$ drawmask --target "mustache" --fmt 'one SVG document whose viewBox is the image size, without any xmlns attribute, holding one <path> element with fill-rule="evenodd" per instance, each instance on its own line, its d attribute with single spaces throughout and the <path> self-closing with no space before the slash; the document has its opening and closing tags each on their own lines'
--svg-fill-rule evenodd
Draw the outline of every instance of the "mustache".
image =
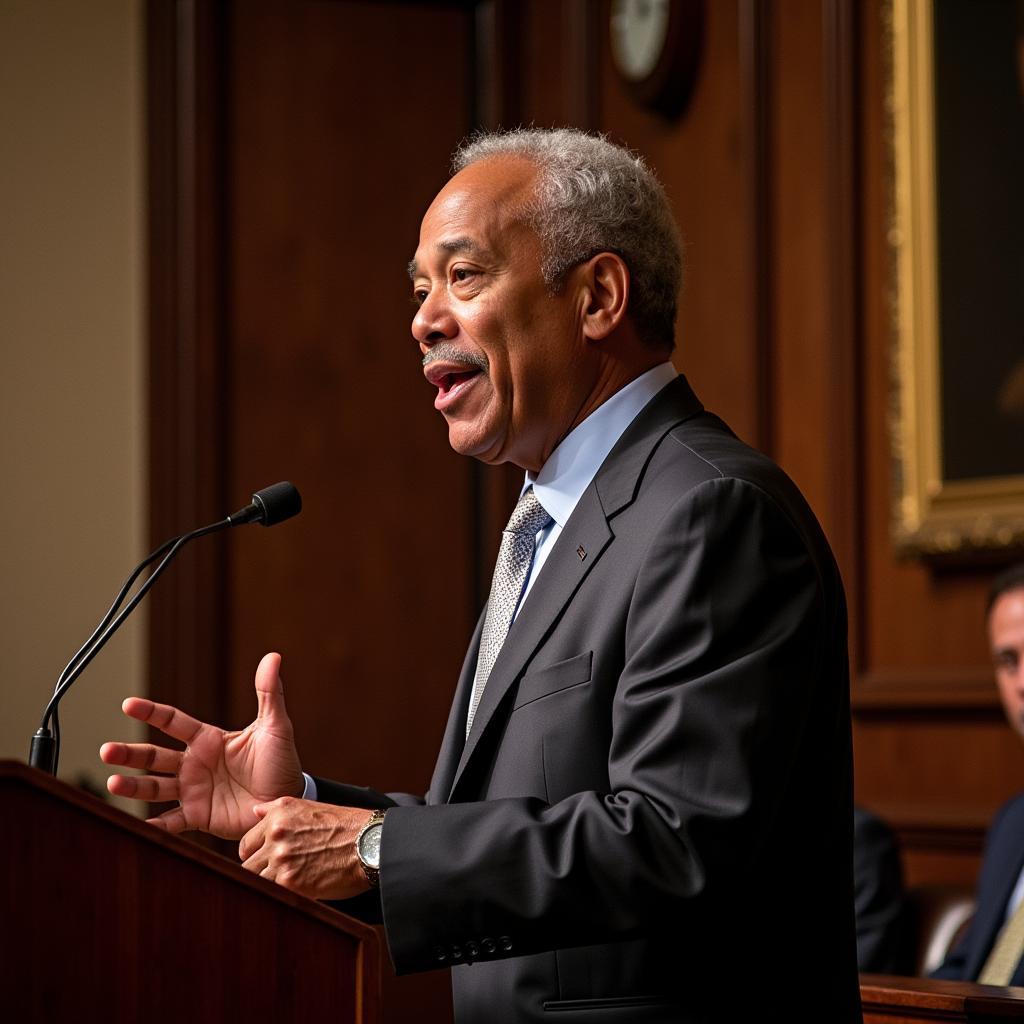
<svg viewBox="0 0 1024 1024">
<path fill-rule="evenodd" d="M 422 358 L 422 364 L 424 368 L 436 361 L 440 360 L 472 366 L 486 372 L 490 366 L 486 357 L 482 353 L 468 352 L 462 350 L 453 343 L 443 341 L 434 345 Z"/>
</svg>

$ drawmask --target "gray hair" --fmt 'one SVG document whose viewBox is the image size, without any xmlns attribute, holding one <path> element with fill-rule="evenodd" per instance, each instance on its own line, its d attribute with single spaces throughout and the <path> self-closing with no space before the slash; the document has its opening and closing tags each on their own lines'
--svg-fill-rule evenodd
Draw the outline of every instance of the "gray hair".
<svg viewBox="0 0 1024 1024">
<path fill-rule="evenodd" d="M 453 174 L 480 160 L 499 157 L 519 157 L 535 163 L 540 171 L 535 197 L 525 211 L 527 223 L 537 232 L 542 244 L 542 272 L 548 287 L 557 294 L 569 269 L 606 250 L 618 254 L 629 268 L 631 279 L 629 313 L 641 338 L 654 346 L 673 348 L 677 301 L 682 275 L 681 241 L 664 189 L 640 156 L 607 140 L 575 129 L 519 129 L 474 135 L 460 146 L 453 158 Z"/>
</svg>

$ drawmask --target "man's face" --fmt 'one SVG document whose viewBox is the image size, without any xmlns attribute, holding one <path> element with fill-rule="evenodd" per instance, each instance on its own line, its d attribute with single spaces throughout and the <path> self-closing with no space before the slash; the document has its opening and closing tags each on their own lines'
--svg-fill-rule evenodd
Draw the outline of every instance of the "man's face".
<svg viewBox="0 0 1024 1024">
<path fill-rule="evenodd" d="M 988 623 L 990 644 L 999 691 L 1007 718 L 1011 725 L 1020 735 L 1024 737 L 1024 588 L 1018 588 L 1002 594 L 992 607 Z"/>
<path fill-rule="evenodd" d="M 424 358 L 424 374 L 437 389 L 434 405 L 448 422 L 450 444 L 457 451 L 493 464 L 507 461 L 536 472 L 576 421 L 595 382 L 588 378 L 580 292 L 567 286 L 559 296 L 551 296 L 541 274 L 541 245 L 536 233 L 522 222 L 521 210 L 532 194 L 537 171 L 533 163 L 517 158 L 495 158 L 474 163 L 452 178 L 430 206 L 422 222 L 419 245 L 410 268 L 417 311 L 411 327 Z"/>
</svg>

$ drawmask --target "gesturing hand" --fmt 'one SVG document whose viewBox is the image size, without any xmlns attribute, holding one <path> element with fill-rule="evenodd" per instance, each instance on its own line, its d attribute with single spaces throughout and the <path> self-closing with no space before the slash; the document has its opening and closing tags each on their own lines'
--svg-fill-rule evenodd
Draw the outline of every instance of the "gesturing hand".
<svg viewBox="0 0 1024 1024">
<path fill-rule="evenodd" d="M 302 795 L 303 779 L 293 736 L 293 728 L 285 708 L 278 653 L 264 655 L 254 676 L 259 708 L 256 719 L 242 731 L 229 732 L 201 722 L 175 708 L 141 698 L 127 698 L 121 707 L 126 715 L 149 724 L 187 745 L 183 752 L 145 743 L 104 743 L 99 754 L 104 763 L 159 773 L 140 776 L 111 775 L 107 783 L 108 790 L 115 795 L 147 801 L 178 801 L 178 806 L 148 821 L 173 833 L 198 829 L 225 838 L 239 839 L 258 822 L 253 806 L 287 795 Z"/>
</svg>

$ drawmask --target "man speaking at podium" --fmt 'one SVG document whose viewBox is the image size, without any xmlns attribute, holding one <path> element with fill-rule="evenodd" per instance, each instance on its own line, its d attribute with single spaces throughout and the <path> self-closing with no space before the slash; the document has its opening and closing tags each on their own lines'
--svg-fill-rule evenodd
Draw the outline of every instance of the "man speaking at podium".
<svg viewBox="0 0 1024 1024">
<path fill-rule="evenodd" d="M 836 565 L 812 513 L 785 474 L 708 413 L 670 363 L 681 269 L 680 241 L 662 188 L 639 157 L 580 132 L 527 130 L 476 137 L 456 155 L 456 172 L 426 212 L 410 273 L 417 310 L 411 327 L 454 450 L 492 464 L 509 461 L 526 471 L 522 494 L 503 535 L 488 603 L 469 647 L 427 798 L 382 793 L 303 776 L 285 707 L 277 654 L 265 656 L 256 674 L 259 715 L 243 732 L 226 733 L 167 706 L 132 697 L 123 710 L 187 744 L 183 753 L 144 744 L 106 743 L 103 760 L 153 773 L 110 778 L 112 793 L 178 804 L 153 822 L 172 832 L 195 828 L 238 839 L 244 867 L 314 899 L 377 898 L 397 972 L 452 968 L 456 1020 L 462 1024 L 558 1020 L 617 1022 L 859 1020 L 851 872 L 851 762 L 845 605 Z"/>
</svg>

